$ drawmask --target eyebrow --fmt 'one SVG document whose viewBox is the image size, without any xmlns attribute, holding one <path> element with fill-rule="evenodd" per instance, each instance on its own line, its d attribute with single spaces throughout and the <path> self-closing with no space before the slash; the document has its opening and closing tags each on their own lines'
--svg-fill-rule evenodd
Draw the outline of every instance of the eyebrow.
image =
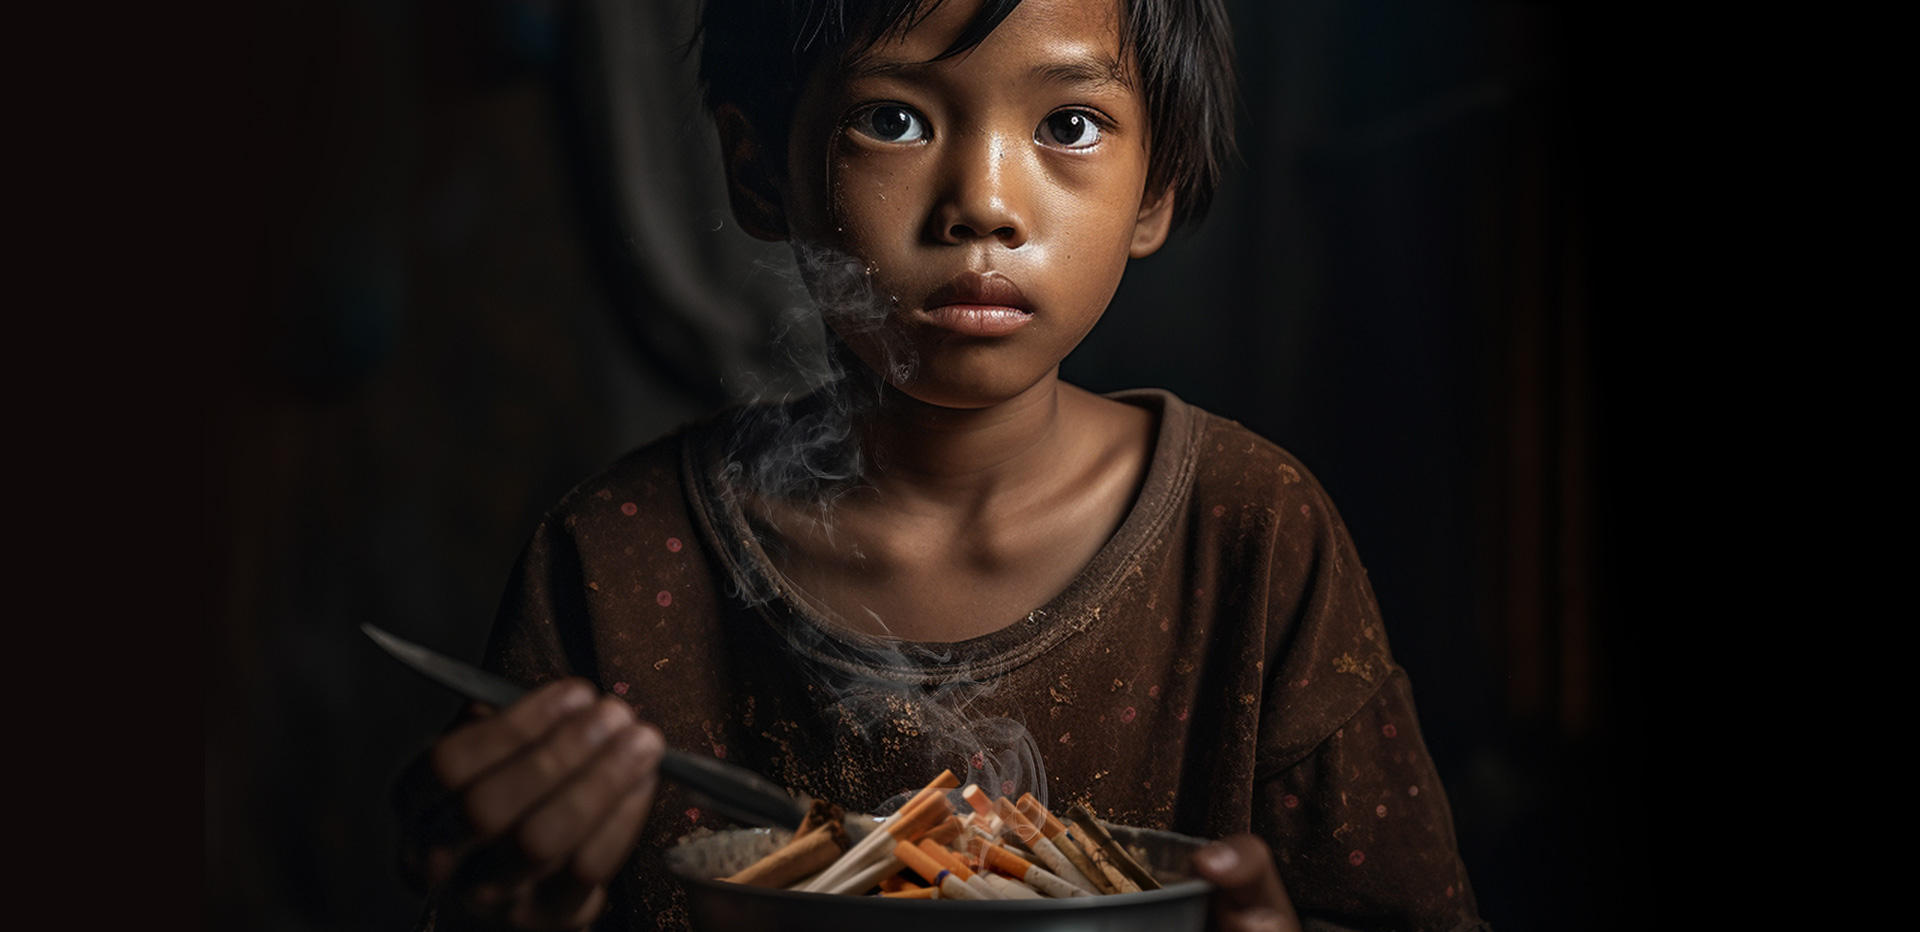
<svg viewBox="0 0 1920 932">
<path fill-rule="evenodd" d="M 1088 55 L 1040 65 L 1031 70 L 1030 75 L 1052 83 L 1073 84 L 1100 86 L 1116 85 L 1124 87 L 1129 86 L 1125 70 L 1118 61 L 1110 57 Z"/>
<path fill-rule="evenodd" d="M 1114 86 L 1131 87 L 1121 63 L 1110 56 L 1087 54 L 1035 65 L 1029 72 L 1029 77 L 1049 83 L 1083 85 L 1098 87 Z M 892 60 L 863 57 L 846 66 L 843 80 L 852 81 L 874 77 L 909 75 L 935 65 L 938 61 Z"/>
</svg>

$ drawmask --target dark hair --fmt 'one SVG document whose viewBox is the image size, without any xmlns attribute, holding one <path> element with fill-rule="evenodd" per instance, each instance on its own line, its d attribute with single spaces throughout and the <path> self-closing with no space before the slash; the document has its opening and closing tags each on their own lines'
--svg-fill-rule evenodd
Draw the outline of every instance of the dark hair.
<svg viewBox="0 0 1920 932">
<path fill-rule="evenodd" d="M 1149 190 L 1172 189 L 1175 199 L 1174 226 L 1198 221 L 1205 214 L 1227 159 L 1232 156 L 1235 91 L 1231 34 L 1222 0 L 1119 0 L 1149 120 Z M 912 28 L 944 0 L 704 0 L 700 28 L 700 77 L 710 111 L 728 103 L 741 109 L 775 153 L 784 154 L 787 133 L 800 92 L 813 69 L 829 55 L 836 59 L 861 52 L 894 31 Z M 988 0 L 940 60 L 978 46 L 1017 6 L 1021 0 Z"/>
</svg>

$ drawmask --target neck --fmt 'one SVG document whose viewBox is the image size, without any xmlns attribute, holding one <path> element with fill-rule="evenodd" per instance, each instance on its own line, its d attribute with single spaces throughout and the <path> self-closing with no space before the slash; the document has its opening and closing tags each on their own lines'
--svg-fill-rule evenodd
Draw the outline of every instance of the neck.
<svg viewBox="0 0 1920 932">
<path fill-rule="evenodd" d="M 926 404 L 890 387 L 883 388 L 880 403 L 856 426 L 870 465 L 867 480 L 882 497 L 905 495 L 957 504 L 1043 482 L 1057 468 L 1068 464 L 1070 458 L 1059 455 L 1069 444 L 1069 418 L 1061 417 L 1062 408 L 1072 405 L 1078 391 L 1058 381 L 1056 370 L 1020 395 L 984 409 L 955 409 Z"/>
</svg>

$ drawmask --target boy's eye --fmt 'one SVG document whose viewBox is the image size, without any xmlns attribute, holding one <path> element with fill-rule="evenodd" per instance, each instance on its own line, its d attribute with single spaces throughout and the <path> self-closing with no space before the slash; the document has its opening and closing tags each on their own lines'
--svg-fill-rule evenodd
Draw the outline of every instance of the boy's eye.
<svg viewBox="0 0 1920 932">
<path fill-rule="evenodd" d="M 1045 145 L 1068 148 L 1086 148 L 1098 143 L 1102 134 L 1099 125 L 1088 112 L 1077 110 L 1065 110 L 1048 115 L 1036 132 L 1036 141 Z"/>
<path fill-rule="evenodd" d="M 911 109 L 898 105 L 879 105 L 865 110 L 858 114 L 853 122 L 853 126 L 864 135 L 885 142 L 916 142 L 926 138 L 927 132 L 925 121 Z"/>
</svg>

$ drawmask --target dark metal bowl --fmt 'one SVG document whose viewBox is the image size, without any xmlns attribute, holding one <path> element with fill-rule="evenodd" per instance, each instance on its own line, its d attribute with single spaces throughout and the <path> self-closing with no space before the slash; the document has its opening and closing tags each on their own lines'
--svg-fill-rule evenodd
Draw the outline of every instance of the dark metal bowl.
<svg viewBox="0 0 1920 932">
<path fill-rule="evenodd" d="M 897 899 L 795 892 L 739 885 L 713 879 L 742 869 L 785 843 L 789 833 L 765 829 L 736 829 L 689 839 L 666 852 L 666 861 L 686 890 L 693 928 L 702 932 L 810 932 L 817 929 L 838 932 L 1030 932 L 1197 932 L 1205 927 L 1210 884 L 1188 876 L 1189 855 L 1206 841 L 1165 831 L 1109 825 L 1113 838 L 1133 850 L 1164 887 L 1158 891 L 1066 899 L 981 901 Z M 867 825 L 848 825 L 856 839 L 870 829 Z"/>
</svg>

